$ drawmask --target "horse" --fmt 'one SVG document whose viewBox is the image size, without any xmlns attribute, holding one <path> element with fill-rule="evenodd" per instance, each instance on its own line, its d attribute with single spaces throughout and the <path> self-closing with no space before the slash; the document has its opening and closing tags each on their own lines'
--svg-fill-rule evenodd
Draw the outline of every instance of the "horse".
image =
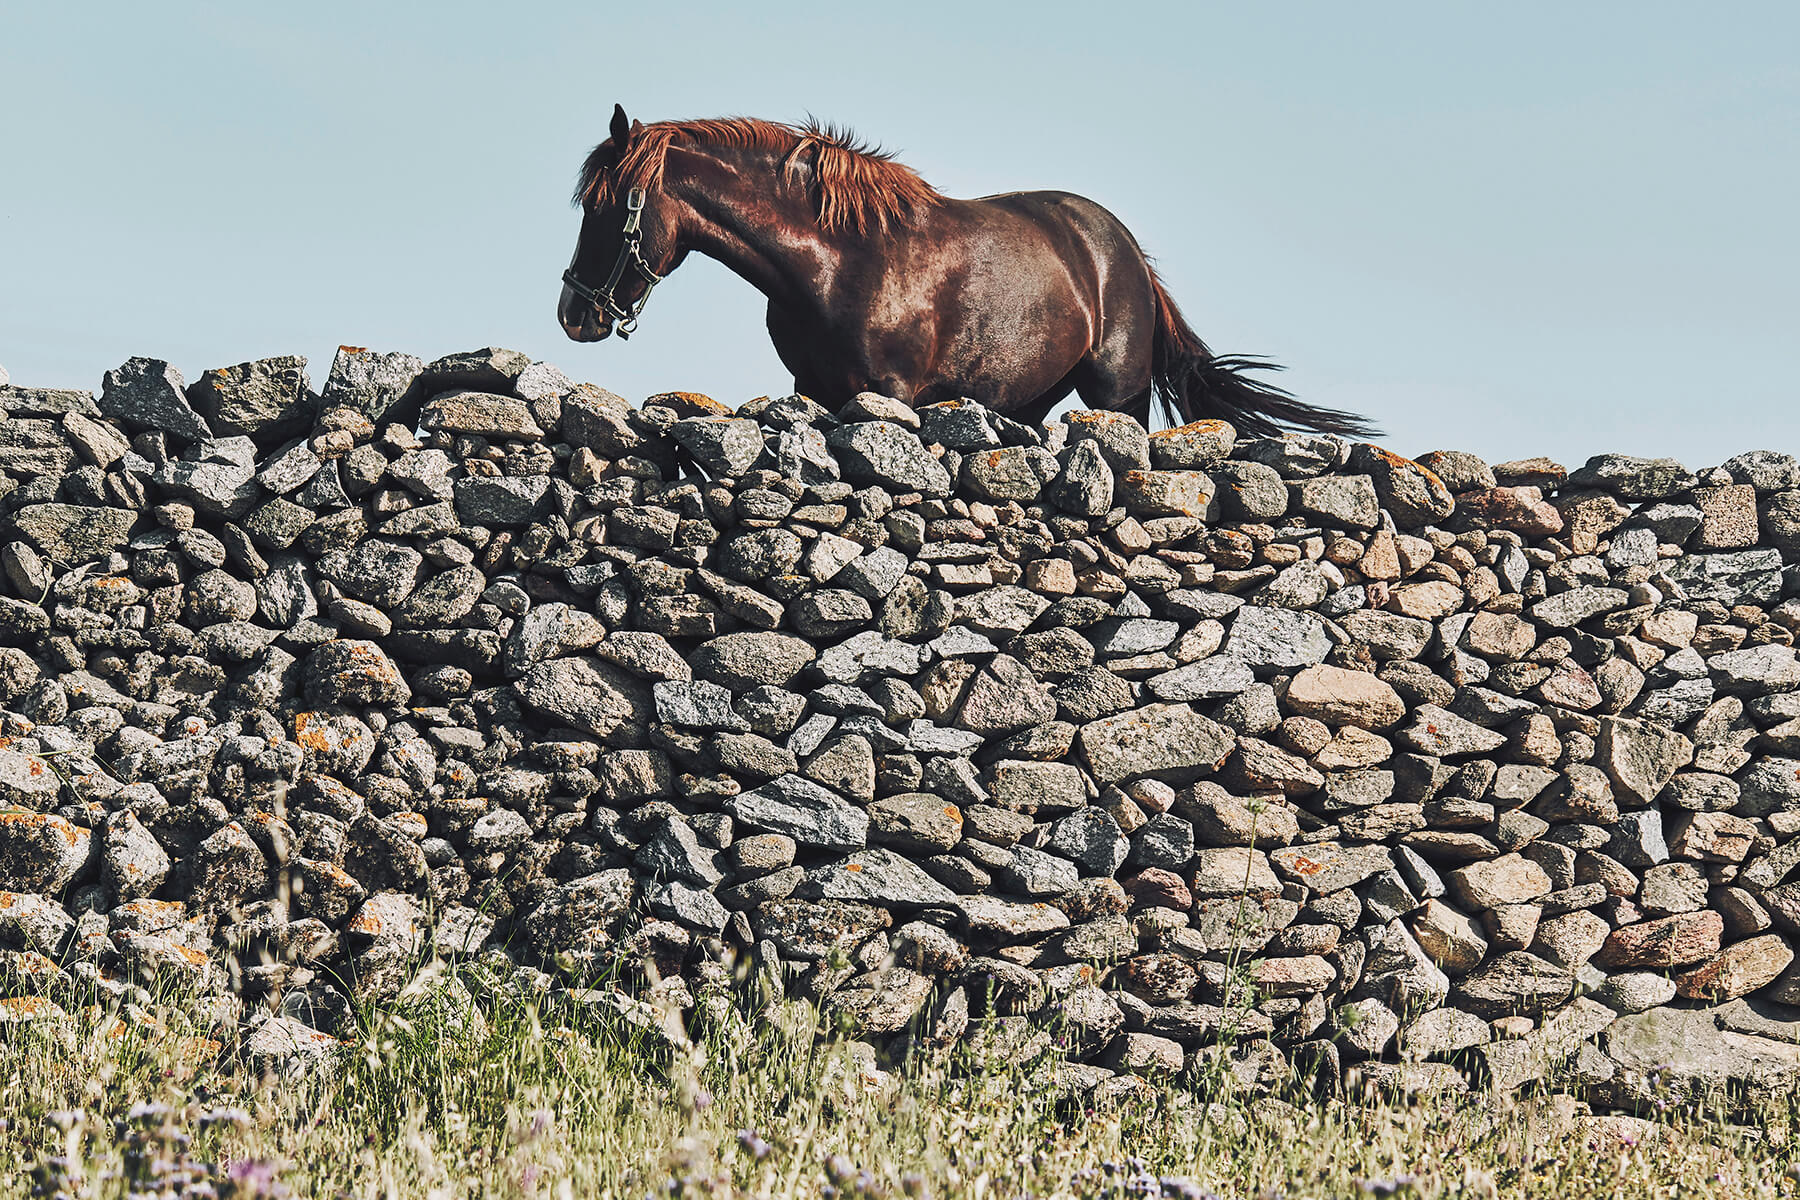
<svg viewBox="0 0 1800 1200">
<path fill-rule="evenodd" d="M 1305 403 L 1251 374 L 1275 365 L 1252 357 L 1216 355 L 1187 324 L 1134 237 L 1116 217 L 1091 199 L 1060 191 L 1014 192 L 965 201 L 944 196 L 908 167 L 844 129 L 811 121 L 795 126 L 745 118 L 638 123 L 615 104 L 608 137 L 587 156 L 573 198 L 583 214 L 579 239 L 559 297 L 558 318 L 569 339 L 591 342 L 632 333 L 653 289 L 694 251 L 720 261 L 767 297 L 767 331 L 798 392 L 835 409 L 871 391 L 916 406 L 968 397 L 1012 418 L 1039 424 L 1073 390 L 1089 408 L 1128 413 L 1148 428 L 1153 394 L 1170 422 L 1222 418 L 1247 435 L 1276 436 L 1284 425 L 1367 437 L 1372 426 L 1353 414 Z"/>
</svg>

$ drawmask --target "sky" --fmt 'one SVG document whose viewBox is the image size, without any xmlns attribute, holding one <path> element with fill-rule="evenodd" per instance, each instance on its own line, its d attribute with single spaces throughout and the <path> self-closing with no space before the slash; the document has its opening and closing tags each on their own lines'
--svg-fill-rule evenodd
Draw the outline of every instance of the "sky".
<svg viewBox="0 0 1800 1200">
<path fill-rule="evenodd" d="M 98 388 L 103 372 L 135 354 L 166 359 L 187 374 L 273 354 L 306 354 L 318 386 L 339 343 L 434 356 L 487 345 L 512 346 L 635 400 L 665 390 L 701 391 L 732 404 L 792 387 L 768 343 L 760 295 L 716 263 L 694 256 L 656 292 L 632 341 L 577 345 L 563 337 L 553 310 L 580 221 L 567 199 L 581 158 L 604 134 L 615 101 L 641 120 L 730 115 L 841 121 L 891 150 L 951 196 L 1054 187 L 1093 197 L 1133 229 L 1196 330 L 1218 351 L 1269 355 L 1300 398 L 1369 415 L 1397 453 L 1466 449 L 1494 462 L 1544 453 L 1572 466 L 1601 451 L 1675 457 L 1701 468 L 1753 447 L 1800 452 L 1800 5 L 1749 2 L 1703 8 L 1665 3 L 1034 3 L 521 3 L 53 4 L 0 0 L 0 360 L 15 384 Z"/>
</svg>

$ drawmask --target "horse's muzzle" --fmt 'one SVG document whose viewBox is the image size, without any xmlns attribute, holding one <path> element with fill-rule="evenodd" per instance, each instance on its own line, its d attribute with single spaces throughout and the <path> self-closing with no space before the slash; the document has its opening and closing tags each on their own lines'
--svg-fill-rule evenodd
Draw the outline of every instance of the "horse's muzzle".
<svg viewBox="0 0 1800 1200">
<path fill-rule="evenodd" d="M 577 342 L 597 342 L 608 338 L 613 332 L 613 320 L 594 306 L 571 297 L 566 291 L 558 307 L 558 320 L 568 338 Z"/>
</svg>

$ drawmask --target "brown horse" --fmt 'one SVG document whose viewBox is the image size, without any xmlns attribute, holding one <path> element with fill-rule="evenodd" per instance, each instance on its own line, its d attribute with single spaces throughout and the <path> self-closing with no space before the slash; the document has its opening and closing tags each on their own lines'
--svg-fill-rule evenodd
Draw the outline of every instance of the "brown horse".
<svg viewBox="0 0 1800 1200">
<path fill-rule="evenodd" d="M 1356 435 L 1373 432 L 1358 416 L 1303 403 L 1246 373 L 1269 363 L 1215 355 L 1187 325 L 1130 232 L 1111 213 L 1083 197 L 1061 192 L 1019 192 L 966 201 L 944 197 L 911 170 L 832 127 L 734 119 L 640 124 L 615 107 L 609 134 L 583 164 L 575 199 L 585 215 L 557 310 L 564 331 L 577 342 L 629 336 L 653 286 L 695 251 L 721 261 L 768 297 L 768 332 L 798 391 L 835 408 L 866 390 L 918 405 L 967 396 L 1020 420 L 1037 422 L 1073 390 L 1092 408 L 1127 412 L 1147 424 L 1152 393 L 1181 421 L 1222 417 L 1246 433 L 1273 435 L 1285 424 Z"/>
</svg>

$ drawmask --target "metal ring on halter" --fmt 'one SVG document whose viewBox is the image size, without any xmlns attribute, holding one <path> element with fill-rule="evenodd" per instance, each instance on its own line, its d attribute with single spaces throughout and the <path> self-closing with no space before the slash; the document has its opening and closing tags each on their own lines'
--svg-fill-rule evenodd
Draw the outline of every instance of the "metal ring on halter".
<svg viewBox="0 0 1800 1200">
<path fill-rule="evenodd" d="M 644 189 L 633 188 L 627 193 L 625 218 L 622 231 L 624 239 L 605 284 L 598 288 L 587 285 L 576 276 L 572 267 L 563 273 L 563 281 L 575 294 L 615 320 L 615 330 L 623 341 L 636 331 L 638 317 L 647 302 L 650 292 L 664 277 L 656 273 L 642 257 L 639 232 L 642 213 L 647 203 Z M 617 300 L 616 291 L 628 265 L 645 285 L 642 294 L 627 308 Z"/>
</svg>

